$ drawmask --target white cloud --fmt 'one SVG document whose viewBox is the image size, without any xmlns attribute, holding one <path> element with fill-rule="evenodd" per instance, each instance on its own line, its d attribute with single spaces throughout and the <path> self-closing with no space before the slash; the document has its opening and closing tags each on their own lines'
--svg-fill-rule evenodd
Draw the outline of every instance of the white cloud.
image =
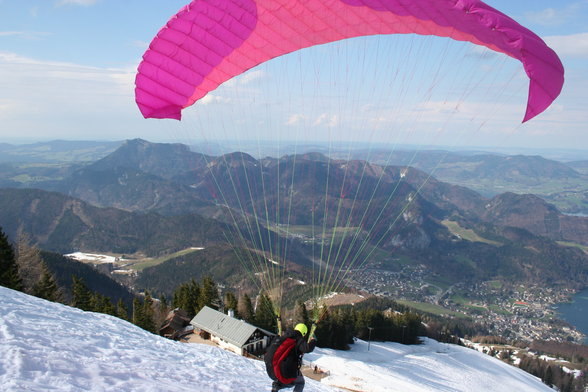
<svg viewBox="0 0 588 392">
<path fill-rule="evenodd" d="M 18 37 L 26 39 L 39 39 L 46 36 L 51 35 L 51 33 L 47 32 L 25 31 L 0 31 L 0 37 Z"/>
<path fill-rule="evenodd" d="M 72 5 L 91 6 L 97 3 L 100 0 L 60 0 L 56 2 L 56 6 Z"/>
<path fill-rule="evenodd" d="M 227 103 L 231 101 L 231 99 L 218 95 L 211 93 L 209 93 L 206 95 L 198 101 L 201 105 L 205 105 L 215 103 Z"/>
<path fill-rule="evenodd" d="M 335 127 L 339 125 L 339 116 L 337 115 L 330 115 L 326 113 L 322 113 L 324 114 L 319 115 L 313 123 L 312 126 L 320 126 L 331 127 Z"/>
<path fill-rule="evenodd" d="M 239 83 L 242 85 L 247 85 L 253 82 L 256 82 L 265 77 L 265 72 L 262 70 L 252 70 L 248 72 L 247 72 L 240 78 L 239 79 Z"/>
<path fill-rule="evenodd" d="M 41 118 L 54 117 L 83 116 L 89 114 L 119 113 L 125 110 L 132 110 L 134 78 L 135 69 L 115 69 L 91 67 L 71 63 L 43 61 L 6 52 L 0 52 L 0 80 L 2 80 L 2 100 L 0 104 L 0 118 L 5 119 L 9 118 L 17 122 L 28 121 L 36 121 L 40 124 L 47 123 Z"/>
<path fill-rule="evenodd" d="M 543 10 L 534 12 L 527 12 L 526 17 L 535 23 L 546 26 L 559 25 L 565 22 L 568 17 L 567 13 L 561 10 L 557 10 L 553 8 L 548 8 Z"/>
<path fill-rule="evenodd" d="M 259 94 L 258 83 L 265 75 L 264 71 L 258 70 L 252 70 L 230 79 L 223 83 L 221 85 L 214 93 L 210 92 L 198 101 L 198 105 L 207 105 L 216 103 L 245 102 L 250 100 Z"/>
<path fill-rule="evenodd" d="M 548 45 L 554 49 L 559 55 L 564 56 L 581 57 L 588 58 L 588 33 L 577 34 L 564 36 L 553 36 L 545 37 L 544 39 Z"/>
<path fill-rule="evenodd" d="M 578 16 L 579 12 L 584 8 L 588 6 L 588 1 L 584 0 L 570 4 L 563 8 L 547 8 L 540 11 L 528 11 L 525 15 L 531 22 L 546 26 L 553 26 L 562 25 L 569 22 L 572 19 Z"/>
<path fill-rule="evenodd" d="M 19 74 L 26 74 L 32 71 L 38 72 L 39 76 L 48 77 L 55 77 L 65 79 L 81 79 L 99 81 L 104 81 L 105 78 L 110 78 L 111 76 L 115 79 L 123 74 L 129 77 L 134 70 L 126 69 L 102 68 L 78 65 L 78 64 L 64 62 L 39 60 L 9 52 L 0 52 L 0 63 L 4 69 L 14 66 L 19 67 Z M 129 81 L 125 77 L 125 83 Z"/>
<path fill-rule="evenodd" d="M 0 99 L 0 118 L 2 118 L 6 116 L 11 113 L 14 113 L 18 108 L 18 102 L 14 100 L 6 99 Z"/>
<path fill-rule="evenodd" d="M 3 36 L 16 36 L 24 34 L 23 32 L 15 31 L 0 31 L 0 37 Z"/>
<path fill-rule="evenodd" d="M 308 117 L 303 114 L 292 114 L 288 119 L 286 122 L 286 125 L 292 126 L 294 125 L 298 125 L 304 121 L 304 120 Z"/>
<path fill-rule="evenodd" d="M 149 42 L 145 41 L 137 40 L 133 40 L 130 45 L 133 47 L 140 48 L 144 50 L 147 50 L 149 47 Z"/>
<path fill-rule="evenodd" d="M 230 79 L 223 84 L 230 87 L 245 86 L 250 85 L 255 82 L 259 82 L 261 80 L 265 77 L 265 71 L 257 69 L 253 69 L 235 77 Z"/>
</svg>

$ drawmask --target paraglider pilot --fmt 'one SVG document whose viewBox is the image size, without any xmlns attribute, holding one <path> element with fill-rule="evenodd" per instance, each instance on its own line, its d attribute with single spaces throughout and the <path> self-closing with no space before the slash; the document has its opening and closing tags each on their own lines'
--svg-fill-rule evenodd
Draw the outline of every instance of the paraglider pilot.
<svg viewBox="0 0 588 392">
<path fill-rule="evenodd" d="M 316 340 L 313 336 L 310 340 L 306 338 L 308 331 L 307 325 L 299 323 L 293 329 L 289 329 L 281 336 L 275 339 L 269 347 L 264 357 L 267 373 L 273 381 L 271 391 L 276 392 L 285 388 L 294 388 L 293 392 L 300 392 L 304 390 L 305 380 L 300 370 L 303 355 L 313 351 L 316 344 Z"/>
</svg>

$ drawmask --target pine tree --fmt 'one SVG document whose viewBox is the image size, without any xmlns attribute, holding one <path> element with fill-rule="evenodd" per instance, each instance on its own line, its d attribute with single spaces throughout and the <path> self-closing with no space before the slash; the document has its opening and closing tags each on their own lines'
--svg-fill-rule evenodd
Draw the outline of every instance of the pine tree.
<svg viewBox="0 0 588 392">
<path fill-rule="evenodd" d="M 545 367 L 544 374 L 542 378 L 543 382 L 551 388 L 554 383 L 554 379 L 553 375 L 552 366 L 548 364 L 546 364 Z"/>
<path fill-rule="evenodd" d="M 211 277 L 207 276 L 203 278 L 198 303 L 198 308 L 196 309 L 196 313 L 200 311 L 204 306 L 207 306 L 217 310 L 219 309 L 220 300 L 219 299 L 218 290 L 216 284 Z"/>
<path fill-rule="evenodd" d="M 189 318 L 193 318 L 199 310 L 198 306 L 200 298 L 200 287 L 193 278 L 190 282 L 180 285 L 174 292 L 172 304 L 174 308 L 179 308 L 185 311 Z"/>
<path fill-rule="evenodd" d="M 415 313 L 408 312 L 403 314 L 402 321 L 403 332 L 402 343 L 405 344 L 417 344 L 419 340 L 419 336 L 423 335 L 423 326 L 421 317 Z"/>
<path fill-rule="evenodd" d="M 332 337 L 332 344 L 331 348 L 342 350 L 346 350 L 349 349 L 349 344 L 353 344 L 354 328 L 354 318 L 351 310 L 337 309 L 332 312 L 332 327 L 331 331 Z"/>
<path fill-rule="evenodd" d="M 317 325 L 316 329 L 315 334 L 317 338 L 317 344 L 321 347 L 333 347 L 333 331 L 334 333 L 333 323 L 330 310 L 324 310 L 323 316 L 321 320 Z"/>
<path fill-rule="evenodd" d="M 155 333 L 156 329 L 154 319 L 155 314 L 154 307 L 154 302 L 149 292 L 145 291 L 145 298 L 143 304 L 143 309 L 142 313 L 143 317 L 143 322 L 139 326 L 148 331 Z"/>
<path fill-rule="evenodd" d="M 45 263 L 41 261 L 42 272 L 40 280 L 34 285 L 33 290 L 33 295 L 42 298 L 46 299 L 50 301 L 57 302 L 61 300 L 61 292 L 52 274 Z"/>
<path fill-rule="evenodd" d="M 308 326 L 310 325 L 310 320 L 308 312 L 306 306 L 304 302 L 299 300 L 296 304 L 294 319 L 294 324 L 302 323 Z"/>
<path fill-rule="evenodd" d="M 85 284 L 82 278 L 79 278 L 73 274 L 72 279 L 73 283 L 72 288 L 72 306 L 76 307 L 83 310 L 88 311 L 93 310 L 92 298 L 92 294 Z"/>
<path fill-rule="evenodd" d="M 102 310 L 102 305 L 101 301 L 100 294 L 96 292 L 91 292 L 90 299 L 90 305 L 89 307 L 91 311 L 96 312 L 101 312 Z"/>
<path fill-rule="evenodd" d="M 235 317 L 239 317 L 238 314 L 237 309 L 238 305 L 238 301 L 236 297 L 233 292 L 229 291 L 228 290 L 225 294 L 224 299 L 224 306 L 226 311 L 231 310 L 235 311 Z"/>
<path fill-rule="evenodd" d="M 201 289 L 200 285 L 193 279 L 186 285 L 186 289 L 184 290 L 186 293 L 185 301 L 186 303 L 186 308 L 182 308 L 187 311 L 190 318 L 193 318 L 199 310 L 199 304 Z"/>
<path fill-rule="evenodd" d="M 166 294 L 161 294 L 159 298 L 160 308 L 164 309 L 166 313 L 167 313 L 169 306 L 167 298 L 165 295 Z"/>
<path fill-rule="evenodd" d="M 252 303 L 250 298 L 248 294 L 244 294 L 243 296 L 239 298 L 238 307 L 238 312 L 241 318 L 247 322 L 254 322 L 254 312 Z"/>
<path fill-rule="evenodd" d="M 143 321 L 144 321 L 143 310 L 143 306 L 138 297 L 135 297 L 133 300 L 132 319 L 132 323 L 138 326 L 142 325 Z"/>
<path fill-rule="evenodd" d="M 128 311 L 126 307 L 122 298 L 119 298 L 116 308 L 116 316 L 124 320 L 128 320 Z"/>
<path fill-rule="evenodd" d="M 23 288 L 22 280 L 21 280 L 16 262 L 14 251 L 1 227 L 0 228 L 0 285 L 16 290 L 22 290 Z"/>
<path fill-rule="evenodd" d="M 103 296 L 102 303 L 102 310 L 101 312 L 109 315 L 116 316 L 116 308 L 111 299 L 108 297 Z"/>
<path fill-rule="evenodd" d="M 277 332 L 277 320 L 274 311 L 272 302 L 268 295 L 262 292 L 259 297 L 257 306 L 255 310 L 255 315 L 254 317 L 255 325 L 263 329 L 273 332 Z"/>
</svg>

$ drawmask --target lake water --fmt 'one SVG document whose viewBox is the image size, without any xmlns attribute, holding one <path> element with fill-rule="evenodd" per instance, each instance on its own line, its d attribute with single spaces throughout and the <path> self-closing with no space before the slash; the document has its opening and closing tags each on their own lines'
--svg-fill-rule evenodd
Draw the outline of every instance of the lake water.
<svg viewBox="0 0 588 392">
<path fill-rule="evenodd" d="M 583 333 L 588 336 L 588 293 L 588 289 L 578 292 L 573 298 L 573 302 L 569 303 L 564 303 L 557 305 L 556 310 L 560 314 L 562 319 L 574 326 Z M 588 344 L 588 337 L 587 337 L 583 343 Z"/>
<path fill-rule="evenodd" d="M 588 217 L 588 214 L 584 213 L 572 213 L 566 214 L 565 212 L 564 215 L 580 217 Z"/>
</svg>

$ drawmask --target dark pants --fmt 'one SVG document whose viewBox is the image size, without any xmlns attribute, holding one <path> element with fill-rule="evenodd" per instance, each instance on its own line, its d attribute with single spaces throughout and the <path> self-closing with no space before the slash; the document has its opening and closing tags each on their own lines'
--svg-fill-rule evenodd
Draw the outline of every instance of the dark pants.
<svg viewBox="0 0 588 392">
<path fill-rule="evenodd" d="M 272 385 L 272 392 L 276 392 L 282 389 L 290 388 L 294 388 L 292 392 L 302 392 L 304 388 L 305 382 L 304 378 L 302 374 L 299 374 L 298 376 L 293 383 L 289 384 L 282 384 L 282 383 L 278 381 L 274 381 Z"/>
</svg>

